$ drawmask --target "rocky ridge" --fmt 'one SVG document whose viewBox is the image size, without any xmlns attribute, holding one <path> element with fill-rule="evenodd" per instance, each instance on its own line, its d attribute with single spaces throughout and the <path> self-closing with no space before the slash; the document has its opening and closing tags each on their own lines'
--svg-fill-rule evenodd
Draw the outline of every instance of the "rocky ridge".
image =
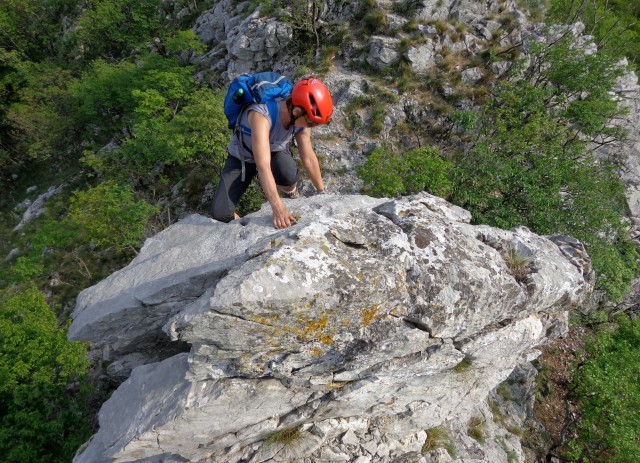
<svg viewBox="0 0 640 463">
<path fill-rule="evenodd" d="M 202 217 L 191 217 L 175 226 L 174 236 L 158 235 L 144 265 L 139 257 L 118 276 L 80 296 L 73 329 L 78 339 L 92 339 L 109 363 L 108 374 L 123 380 L 133 373 L 101 411 L 101 430 L 76 461 L 295 461 L 502 462 L 525 461 L 525 451 L 512 431 L 531 416 L 532 396 L 526 393 L 516 402 L 503 401 L 494 389 L 499 384 L 512 390 L 532 379 L 536 372 L 526 360 L 536 357 L 535 346 L 561 335 L 566 327 L 566 307 L 577 305 L 574 300 L 542 317 L 508 309 L 478 331 L 459 331 L 466 321 L 465 310 L 440 327 L 437 317 L 386 313 L 434 340 L 446 340 L 444 344 L 430 344 L 414 333 L 412 338 L 401 330 L 392 336 L 390 358 L 370 346 L 382 338 L 360 333 L 347 341 L 368 344 L 350 358 L 346 352 L 345 333 L 329 329 L 334 318 L 304 319 L 306 326 L 291 326 L 278 317 L 266 321 L 262 307 L 246 321 L 243 310 L 232 311 L 207 299 L 220 293 L 212 288 L 227 277 L 228 269 L 251 262 L 245 251 L 267 238 L 249 233 L 254 217 L 245 220 L 242 246 L 226 243 L 218 263 L 208 246 L 189 256 L 194 262 L 176 271 L 172 267 L 197 240 L 212 244 L 212 238 L 192 231 L 212 224 Z M 397 135 L 393 131 L 405 122 L 428 124 L 434 116 L 430 108 L 416 106 L 411 93 L 386 106 L 383 132 L 373 137 L 366 128 L 366 110 L 355 113 L 362 123 L 348 129 L 344 122 L 349 102 L 362 95 L 373 82 L 365 75 L 344 69 L 339 62 L 356 62 L 382 70 L 396 65 L 402 57 L 419 76 L 427 74 L 451 52 L 467 57 L 477 56 L 492 42 L 508 48 L 542 40 L 536 25 L 530 24 L 514 2 L 427 1 L 420 2 L 415 18 L 459 23 L 461 34 L 450 24 L 444 33 L 434 25 L 420 24 L 421 41 L 400 52 L 399 38 L 373 34 L 366 44 L 348 43 L 336 55 L 337 66 L 324 78 L 335 93 L 336 117 L 330 129 L 318 128 L 314 143 L 323 160 L 328 188 L 345 193 L 361 188 L 353 168 L 364 161 L 364 153 Z M 210 69 L 202 77 L 221 75 L 227 80 L 239 73 L 270 69 L 291 74 L 297 63 L 288 52 L 294 33 L 284 16 L 268 17 L 249 11 L 250 2 L 221 1 L 198 20 L 194 28 L 211 50 L 197 59 Z M 625 160 L 623 176 L 628 185 L 631 216 L 635 217 L 637 138 L 638 79 L 630 72 L 613 91 L 627 101 L 632 113 L 622 122 L 633 129 L 629 142 L 603 147 L 602 155 L 613 155 Z M 251 381 L 271 379 L 279 392 L 264 396 L 277 413 L 261 421 L 249 419 L 259 395 L 236 395 L 234 388 L 254 390 Z M 578 243 L 567 238 L 555 239 L 565 256 L 582 274 L 580 293 L 587 294 L 593 282 L 587 257 Z M 354 2 L 322 2 L 319 25 L 335 25 L 359 15 Z M 458 66 L 462 83 L 472 86 L 489 73 L 499 77 L 509 66 L 500 61 L 488 67 Z M 426 443 L 440 426 L 451 429 L 449 452 L 443 448 L 426 452 Z M 130 398 L 150 386 L 155 391 L 139 401 L 141 416 L 123 424 Z M 240 403 L 246 427 L 232 431 L 211 423 L 234 414 Z M 392 2 L 379 1 L 391 30 L 401 31 L 408 18 L 392 13 Z M 541 320 L 544 336 L 525 328 L 525 335 L 514 335 L 514 321 Z M 483 357 L 466 344 L 472 342 L 510 346 Z M 451 343 L 451 358 L 434 356 L 426 369 L 408 358 L 446 353 L 445 344 Z M 286 446 L 273 437 L 286 430 L 299 430 L 299 438 Z M 348 373 L 355 362 L 369 361 L 350 378 L 336 366 L 348 357 Z M 249 344 L 263 345 L 266 339 L 294 350 L 283 353 L 275 349 L 248 349 Z M 506 34 L 498 17 L 504 13 L 515 19 L 517 25 Z M 482 422 L 483 443 L 470 436 L 471 422 Z M 252 341 L 243 339 L 246 326 L 257 327 L 264 332 Z M 448 81 L 435 90 L 447 97 L 454 90 Z M 356 312 L 347 317 L 351 328 L 365 316 Z M 367 249 L 367 243 L 343 241 L 350 249 Z M 572 31 L 579 41 L 589 41 L 578 24 Z M 363 408 L 334 414 L 352 401 Z M 395 351 L 406 339 L 420 348 Z M 414 387 L 424 394 L 395 400 Z M 359 203 L 352 208 L 376 209 L 381 203 Z M 247 289 L 222 285 L 239 298 Z M 127 288 L 128 280 L 140 270 L 140 283 Z M 418 373 L 409 383 L 401 373 L 405 368 Z M 496 401 L 511 424 L 496 418 Z M 321 206 L 299 205 L 305 216 Z M 519 338 L 514 346 L 500 339 L 500 335 Z M 632 294 L 623 306 L 637 306 L 637 297 Z M 217 332 L 222 323 L 235 327 L 225 334 Z M 463 99 L 457 104 L 462 110 L 474 104 Z M 374 322 L 382 319 L 377 311 L 368 311 Z M 494 359 L 503 356 L 505 364 L 490 366 Z M 502 243 L 498 253 L 503 257 L 510 247 Z M 94 320 L 99 307 L 109 315 Z M 398 376 L 407 384 L 387 384 Z M 450 404 L 439 403 L 451 390 Z M 309 361 L 316 353 L 322 366 Z M 390 260 L 388 255 L 377 254 L 374 259 Z M 391 361 L 386 375 L 380 365 Z M 465 213 L 453 222 L 466 223 Z M 309 294 L 295 306 L 308 304 Z M 170 253 L 175 237 L 181 243 Z M 344 300 L 344 289 L 333 299 Z M 416 141 L 403 140 L 409 149 Z M 270 338 L 279 329 L 282 337 Z M 350 304 L 364 304 L 353 297 Z M 320 307 L 334 307 L 333 300 Z M 431 392 L 443 394 L 434 400 Z"/>
<path fill-rule="evenodd" d="M 535 347 L 566 331 L 568 310 L 580 303 L 593 287 L 593 275 L 581 244 L 567 237 L 543 238 L 524 228 L 507 231 L 469 224 L 469 213 L 427 193 L 396 200 L 327 195 L 291 200 L 287 205 L 300 221 L 289 230 L 272 229 L 269 207 L 228 225 L 192 215 L 148 240 L 131 264 L 80 295 L 69 337 L 93 342 L 114 370 L 130 377 L 116 390 L 100 411 L 100 430 L 78 454 L 74 462 L 127 461 L 199 462 L 326 461 L 453 461 L 452 457 L 441 449 L 421 454 L 430 430 L 445 424 L 462 429 L 471 420 L 481 420 L 485 433 L 496 435 L 482 446 L 462 432 L 455 444 L 458 462 L 524 461 L 517 437 L 488 423 L 492 416 L 485 401 L 490 391 L 504 381 L 518 365 L 536 357 Z M 525 267 L 518 272 L 509 261 L 514 252 L 525 258 Z M 295 442 L 281 443 L 276 436 L 295 432 Z"/>
<path fill-rule="evenodd" d="M 382 133 L 370 134 L 368 111 L 364 107 L 354 115 L 358 122 L 347 123 L 349 103 L 367 93 L 366 88 L 376 88 L 375 82 L 364 74 L 350 70 L 368 67 L 381 71 L 398 66 L 403 58 L 419 79 L 443 63 L 447 56 L 460 55 L 463 62 L 470 62 L 492 46 L 508 47 L 521 45 L 526 40 L 539 40 L 539 26 L 526 22 L 526 17 L 514 1 L 427 0 L 415 3 L 415 12 L 401 16 L 393 11 L 395 2 L 377 1 L 372 9 L 383 15 L 387 33 L 375 33 L 364 39 L 351 37 L 339 45 L 330 71 L 323 78 L 332 91 L 335 107 L 333 122 L 330 127 L 318 127 L 314 132 L 315 149 L 322 157 L 326 183 L 331 190 L 349 193 L 360 191 L 362 183 L 355 173 L 355 166 L 364 163 L 366 153 L 386 142 L 397 141 L 397 129 L 407 123 L 425 127 L 430 127 L 438 116 L 431 108 L 417 105 L 414 93 L 401 95 L 390 89 L 397 99 L 395 103 L 386 102 Z M 238 74 L 267 70 L 272 70 L 293 76 L 301 63 L 291 51 L 295 45 L 290 13 L 284 9 L 269 15 L 262 15 L 263 7 L 252 10 L 251 3 L 222 0 L 197 20 L 194 29 L 204 43 L 210 46 L 210 51 L 194 59 L 206 69 L 199 77 L 215 86 L 224 85 Z M 356 24 L 368 8 L 359 2 L 317 2 L 319 11 L 316 27 L 336 30 L 347 24 Z M 486 68 L 471 64 L 455 65 L 455 74 L 461 75 L 464 86 L 473 86 L 487 74 L 502 75 L 510 65 L 506 60 Z M 432 91 L 450 97 L 455 83 L 446 81 Z M 401 142 L 408 149 L 420 146 L 419 136 L 402 136 Z M 507 29 L 499 22 L 501 18 L 508 18 L 516 24 Z M 466 109 L 474 104 L 471 100 L 463 99 L 456 105 Z M 409 33 L 403 31 L 412 21 L 416 22 L 417 31 Z M 404 51 L 400 44 L 403 39 L 410 42 Z"/>
</svg>

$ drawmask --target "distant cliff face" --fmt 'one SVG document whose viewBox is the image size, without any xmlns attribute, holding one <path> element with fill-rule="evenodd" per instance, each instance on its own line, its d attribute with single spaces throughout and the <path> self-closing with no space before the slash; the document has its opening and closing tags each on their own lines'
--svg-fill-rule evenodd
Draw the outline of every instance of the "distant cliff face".
<svg viewBox="0 0 640 463">
<path fill-rule="evenodd" d="M 568 312 L 593 288 L 589 260 L 581 244 L 567 237 L 543 238 L 522 227 L 512 231 L 469 225 L 469 213 L 427 193 L 392 201 L 361 196 L 323 195 L 286 202 L 299 222 L 289 230 L 273 230 L 269 206 L 232 224 L 223 224 L 194 215 L 151 237 L 131 264 L 80 295 L 70 331 L 71 339 L 92 341 L 111 363 L 110 373 L 124 376 L 133 371 L 100 411 L 100 430 L 73 461 L 91 463 L 111 461 L 179 462 L 312 461 L 419 461 L 427 430 L 448 421 L 466 420 L 479 410 L 488 395 L 518 364 L 536 357 L 535 347 L 566 331 Z M 506 462 L 521 453 L 517 439 L 494 450 L 477 450 L 474 461 Z M 295 428 L 293 443 L 277 437 Z"/>
</svg>

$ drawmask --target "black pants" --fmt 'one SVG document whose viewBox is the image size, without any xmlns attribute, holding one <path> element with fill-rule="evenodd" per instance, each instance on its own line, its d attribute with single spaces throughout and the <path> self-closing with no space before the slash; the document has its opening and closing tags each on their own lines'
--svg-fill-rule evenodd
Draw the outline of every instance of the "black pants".
<svg viewBox="0 0 640 463">
<path fill-rule="evenodd" d="M 224 222 L 228 222 L 234 219 L 234 213 L 239 200 L 249 187 L 252 180 L 257 174 L 257 168 L 255 163 L 245 162 L 245 181 L 241 181 L 242 165 L 240 160 L 229 155 L 222 170 L 216 192 L 211 207 L 211 215 L 214 219 Z M 301 176 L 301 174 L 289 150 L 271 153 L 271 169 L 277 186 L 291 186 L 297 183 Z"/>
</svg>

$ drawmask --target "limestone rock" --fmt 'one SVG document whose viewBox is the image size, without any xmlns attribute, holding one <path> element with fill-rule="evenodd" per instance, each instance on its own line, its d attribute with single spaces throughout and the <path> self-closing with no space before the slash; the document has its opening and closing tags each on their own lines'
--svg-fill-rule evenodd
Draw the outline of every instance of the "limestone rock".
<svg viewBox="0 0 640 463">
<path fill-rule="evenodd" d="M 461 75 L 461 79 L 465 84 L 470 85 L 475 85 L 483 76 L 481 67 L 473 67 L 464 70 L 460 73 Z"/>
<path fill-rule="evenodd" d="M 426 43 L 415 47 L 411 47 L 406 53 L 406 57 L 414 71 L 419 74 L 424 74 L 435 65 L 435 57 L 434 59 L 435 52 L 433 43 L 428 39 Z"/>
<path fill-rule="evenodd" d="M 370 49 L 367 61 L 370 65 L 377 69 L 382 69 L 394 65 L 400 60 L 400 55 L 398 49 L 401 40 L 393 38 L 380 36 L 373 36 L 370 42 Z"/>
<path fill-rule="evenodd" d="M 32 202 L 24 203 L 27 207 L 26 211 L 23 214 L 23 216 L 18 225 L 13 229 L 14 232 L 20 230 L 27 224 L 44 212 L 44 206 L 46 201 L 62 192 L 64 185 L 61 185 L 56 187 L 53 186 L 49 188 L 47 192 L 39 196 Z"/>
<path fill-rule="evenodd" d="M 157 360 L 157 343 L 164 349 L 159 362 L 136 367 L 100 411 L 100 430 L 76 457 L 75 463 L 117 461 L 261 462 L 266 461 L 423 461 L 419 454 L 426 437 L 424 430 L 453 419 L 465 422 L 517 365 L 536 357 L 535 346 L 567 330 L 567 309 L 579 303 L 592 287 L 584 278 L 591 273 L 588 256 L 572 260 L 552 241 L 522 228 L 509 231 L 470 225 L 469 213 L 427 193 L 396 200 L 327 195 L 286 201 L 299 223 L 287 230 L 272 229 L 270 207 L 228 225 L 193 215 L 149 239 L 132 264 L 79 295 L 70 337 L 92 341 L 115 361 L 117 375 L 142 362 Z M 504 256 L 512 248 L 529 258 L 526 276 L 513 277 Z M 273 445 L 270 434 L 296 429 L 296 443 Z M 488 458 L 504 454 L 492 447 L 484 451 Z"/>
</svg>

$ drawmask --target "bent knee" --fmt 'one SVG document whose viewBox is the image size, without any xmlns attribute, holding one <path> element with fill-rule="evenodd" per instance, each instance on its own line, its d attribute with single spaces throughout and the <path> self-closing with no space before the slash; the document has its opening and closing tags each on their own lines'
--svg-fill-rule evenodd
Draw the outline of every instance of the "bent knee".
<svg viewBox="0 0 640 463">
<path fill-rule="evenodd" d="M 227 223 L 235 219 L 235 215 L 234 211 L 227 208 L 216 207 L 216 204 L 214 203 L 211 209 L 210 214 L 212 218 L 218 221 Z"/>
</svg>

